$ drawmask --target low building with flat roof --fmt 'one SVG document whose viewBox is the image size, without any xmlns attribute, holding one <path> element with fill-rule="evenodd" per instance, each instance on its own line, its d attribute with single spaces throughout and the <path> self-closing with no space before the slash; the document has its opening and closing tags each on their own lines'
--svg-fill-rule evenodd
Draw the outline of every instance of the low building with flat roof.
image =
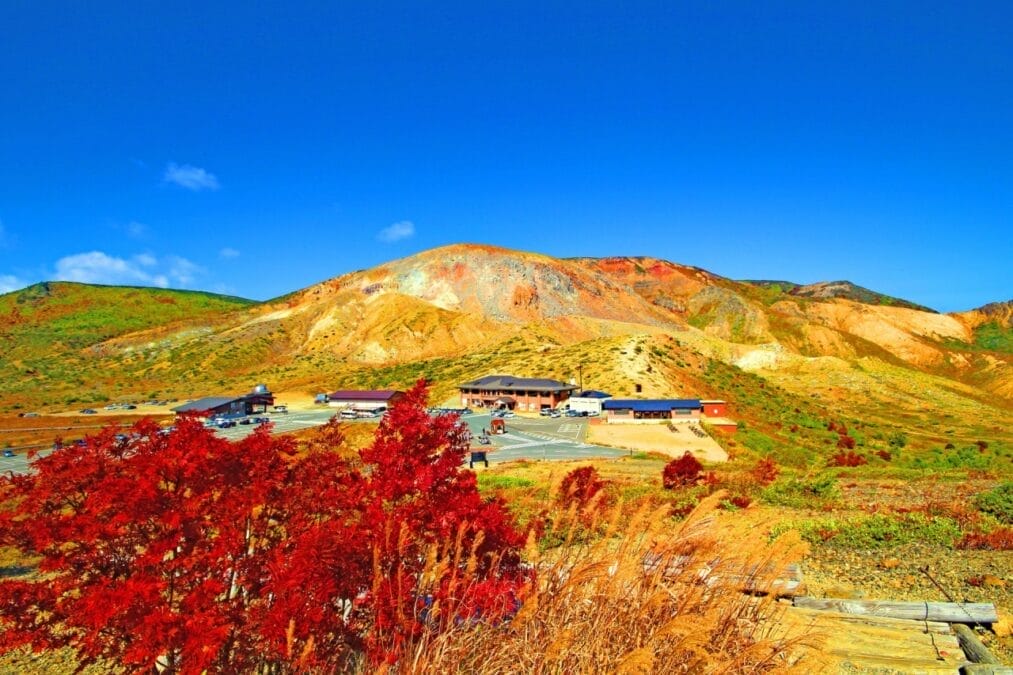
<svg viewBox="0 0 1013 675">
<path fill-rule="evenodd" d="M 596 415 L 601 415 L 603 411 L 602 407 L 604 402 L 612 398 L 611 394 L 595 390 L 585 390 L 573 394 L 568 400 L 567 404 L 571 410 Z"/>
<path fill-rule="evenodd" d="M 603 402 L 602 407 L 608 423 L 632 423 L 670 421 L 676 423 L 697 422 L 701 419 L 702 407 L 701 401 L 697 399 L 610 399 Z"/>
<path fill-rule="evenodd" d="M 366 411 L 373 411 L 388 408 L 405 395 L 403 391 L 393 390 L 338 390 L 327 395 L 327 402 L 329 406 L 337 408 Z"/>
<path fill-rule="evenodd" d="M 517 410 L 522 411 L 538 411 L 544 408 L 554 408 L 562 402 L 568 400 L 572 392 L 576 390 L 577 386 L 554 380 L 543 378 L 525 378 L 508 375 L 490 375 L 459 385 L 462 406 L 469 407 Z"/>
<path fill-rule="evenodd" d="M 203 417 L 237 417 L 262 413 L 266 413 L 268 407 L 274 405 L 274 397 L 264 385 L 257 385 L 251 393 L 239 396 L 215 396 L 198 399 L 176 407 L 171 410 L 177 414 L 192 415 Z"/>
</svg>

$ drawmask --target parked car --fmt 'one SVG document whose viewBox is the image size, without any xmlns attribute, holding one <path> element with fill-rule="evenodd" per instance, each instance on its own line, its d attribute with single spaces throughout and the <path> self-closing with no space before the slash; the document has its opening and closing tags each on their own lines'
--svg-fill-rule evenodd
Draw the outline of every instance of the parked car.
<svg viewBox="0 0 1013 675">
<path fill-rule="evenodd" d="M 463 415 L 468 415 L 473 414 L 474 411 L 469 407 L 465 407 L 459 412 Z"/>
<path fill-rule="evenodd" d="M 260 416 L 252 418 L 252 423 L 258 425 L 270 423 L 270 419 L 267 417 Z"/>
<path fill-rule="evenodd" d="M 562 414 L 559 410 L 553 410 L 549 413 L 550 418 L 559 418 L 563 415 Z"/>
<path fill-rule="evenodd" d="M 571 409 L 569 409 L 565 411 L 565 416 L 570 417 L 577 417 L 579 416 L 579 412 L 575 410 Z"/>
<path fill-rule="evenodd" d="M 287 413 L 288 411 L 287 405 L 275 405 L 272 410 L 276 413 Z"/>
<path fill-rule="evenodd" d="M 16 456 L 13 450 L 8 449 L 4 449 L 3 452 L 3 456 L 8 458 Z"/>
<path fill-rule="evenodd" d="M 90 415 L 97 414 L 97 411 L 93 409 L 87 408 L 85 409 L 80 410 L 80 414 Z"/>
<path fill-rule="evenodd" d="M 235 427 L 237 423 L 233 420 L 228 419 L 224 419 L 217 422 L 217 427 L 220 429 Z"/>
<path fill-rule="evenodd" d="M 597 410 L 588 411 L 586 416 L 591 417 L 596 417 L 600 416 L 600 414 Z"/>
<path fill-rule="evenodd" d="M 516 417 L 516 414 L 512 411 L 505 411 L 501 416 L 504 418 L 512 418 Z"/>
<path fill-rule="evenodd" d="M 249 417 L 245 417 L 239 421 L 239 424 L 244 425 L 249 425 L 253 423 L 253 418 Z"/>
<path fill-rule="evenodd" d="M 551 416 L 551 415 L 553 411 L 551 408 L 541 408 L 539 412 L 540 417 L 541 416 Z"/>
</svg>

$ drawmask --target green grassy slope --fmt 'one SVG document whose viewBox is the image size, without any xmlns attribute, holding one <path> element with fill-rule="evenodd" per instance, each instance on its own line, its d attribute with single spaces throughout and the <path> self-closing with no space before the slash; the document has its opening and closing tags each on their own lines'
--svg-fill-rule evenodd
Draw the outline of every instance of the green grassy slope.
<svg viewBox="0 0 1013 675">
<path fill-rule="evenodd" d="M 183 323 L 191 325 L 204 321 L 215 322 L 255 303 L 249 300 L 201 292 L 139 287 L 102 286 L 65 282 L 44 282 L 13 293 L 0 295 L 0 396 L 7 408 L 16 407 L 21 399 L 38 402 L 40 390 L 82 389 L 94 391 L 97 377 L 109 373 L 94 372 L 100 365 L 86 352 L 88 348 L 105 340 L 136 331 Z"/>
<path fill-rule="evenodd" d="M 0 297 L 0 339 L 9 349 L 7 355 L 29 357 L 41 352 L 47 355 L 58 349 L 79 349 L 116 336 L 185 319 L 190 320 L 248 306 L 255 303 L 245 299 L 200 292 L 137 287 L 102 286 L 65 282 L 44 282 Z"/>
</svg>

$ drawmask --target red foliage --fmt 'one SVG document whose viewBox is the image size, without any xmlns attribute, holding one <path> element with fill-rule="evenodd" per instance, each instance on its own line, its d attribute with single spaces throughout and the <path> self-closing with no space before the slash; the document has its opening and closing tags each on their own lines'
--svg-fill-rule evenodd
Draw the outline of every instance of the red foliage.
<svg viewBox="0 0 1013 675">
<path fill-rule="evenodd" d="M 571 471 L 566 475 L 561 483 L 558 500 L 565 509 L 575 505 L 581 512 L 587 508 L 606 485 L 606 481 L 601 480 L 598 473 L 594 467 L 588 466 L 578 468 Z M 599 498 L 598 504 L 602 504 L 603 499 Z"/>
<path fill-rule="evenodd" d="M 840 435 L 837 442 L 837 447 L 839 448 L 851 450 L 855 448 L 856 442 L 854 438 L 847 435 Z"/>
<path fill-rule="evenodd" d="M 866 457 L 852 451 L 843 452 L 843 451 L 832 456 L 828 462 L 828 466 L 837 467 L 855 467 L 867 464 Z"/>
<path fill-rule="evenodd" d="M 699 479 L 702 465 L 688 450 L 683 456 L 666 464 L 663 470 L 663 485 L 665 489 L 693 486 Z"/>
<path fill-rule="evenodd" d="M 1005 551 L 1009 551 L 1013 550 L 1013 528 L 1009 527 L 999 527 L 987 533 L 968 533 L 957 543 L 957 548 L 962 549 L 982 550 Z"/>
<path fill-rule="evenodd" d="M 892 460 L 892 454 L 888 451 L 884 449 L 879 449 L 875 454 L 883 460 L 888 462 Z"/>
<path fill-rule="evenodd" d="M 750 497 L 743 495 L 737 495 L 730 498 L 728 501 L 734 507 L 741 509 L 748 507 L 752 502 Z M 720 508 L 727 508 L 723 502 Z"/>
<path fill-rule="evenodd" d="M 765 457 L 758 462 L 751 473 L 756 482 L 763 486 L 769 485 L 776 480 L 780 472 L 780 470 L 776 462 L 771 457 Z"/>
<path fill-rule="evenodd" d="M 238 443 L 220 439 L 191 419 L 182 421 L 175 432 L 162 436 L 150 421 L 136 425 L 137 440 L 119 442 L 112 427 L 78 445 L 35 460 L 32 474 L 0 479 L 0 498 L 13 507 L 0 513 L 0 542 L 40 556 L 43 579 L 0 582 L 0 653 L 29 644 L 36 650 L 70 646 L 84 664 L 107 658 L 132 671 L 153 671 L 158 663 L 180 673 L 307 669 L 342 671 L 363 649 L 374 664 L 395 660 L 412 637 L 466 616 L 494 620 L 512 610 L 527 575 L 518 563 L 523 540 L 502 502 L 481 500 L 473 473 L 461 470 L 467 443 L 453 416 L 430 418 L 425 412 L 426 388 L 421 382 L 383 419 L 371 446 L 361 452 L 363 467 L 352 465 L 335 452 L 318 448 L 296 459 L 292 442 L 261 429 Z M 426 557 L 436 546 L 454 561 L 436 578 L 421 579 Z M 435 619 L 419 611 L 422 602 L 438 602 L 442 610 Z M 456 581 L 467 567 L 474 569 L 465 592 Z M 324 430 L 332 444 L 342 441 L 337 425 Z"/>
</svg>

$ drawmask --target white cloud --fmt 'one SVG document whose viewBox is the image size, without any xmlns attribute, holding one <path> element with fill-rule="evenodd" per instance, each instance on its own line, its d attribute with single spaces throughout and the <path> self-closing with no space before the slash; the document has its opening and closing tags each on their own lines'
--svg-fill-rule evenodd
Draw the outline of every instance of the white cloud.
<svg viewBox="0 0 1013 675">
<path fill-rule="evenodd" d="M 240 252 L 233 248 L 229 247 L 225 247 L 220 250 L 219 255 L 222 258 L 227 259 L 231 259 L 236 258 L 240 256 Z"/>
<path fill-rule="evenodd" d="M 135 239 L 143 238 L 148 232 L 148 226 L 142 223 L 135 221 L 131 221 L 125 225 L 125 229 L 128 236 Z"/>
<path fill-rule="evenodd" d="M 210 190 L 217 190 L 221 186 L 216 176 L 202 168 L 189 165 L 180 165 L 170 162 L 167 166 L 162 179 L 168 183 L 172 183 L 193 191 Z"/>
<path fill-rule="evenodd" d="M 397 222 L 379 231 L 377 238 L 381 241 L 391 243 L 412 237 L 415 233 L 415 228 L 413 222 L 405 220 Z"/>
<path fill-rule="evenodd" d="M 0 274 L 0 294 L 8 293 L 25 287 L 29 285 L 28 282 L 11 275 Z"/>
<path fill-rule="evenodd" d="M 128 259 L 111 256 L 99 250 L 67 256 L 57 261 L 55 279 L 85 283 L 117 285 L 141 285 L 163 287 L 175 286 L 188 287 L 203 270 L 197 265 L 187 259 L 176 256 L 166 256 L 163 261 L 149 254 L 141 254 Z"/>
<path fill-rule="evenodd" d="M 203 270 L 196 264 L 184 258 L 176 256 L 167 256 L 166 261 L 169 268 L 167 272 L 169 278 L 175 282 L 183 286 L 189 286 Z"/>
</svg>

